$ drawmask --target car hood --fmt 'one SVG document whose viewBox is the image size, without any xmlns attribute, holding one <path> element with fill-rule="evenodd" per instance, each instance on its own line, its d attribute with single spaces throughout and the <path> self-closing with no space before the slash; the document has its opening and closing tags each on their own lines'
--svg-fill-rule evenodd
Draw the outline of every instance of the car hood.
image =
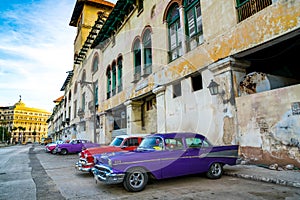
<svg viewBox="0 0 300 200">
<path fill-rule="evenodd" d="M 126 161 L 137 161 L 147 159 L 145 158 L 149 156 L 145 154 L 152 154 L 154 155 L 150 157 L 156 157 L 154 156 L 158 154 L 154 152 L 156 151 L 154 150 L 145 150 L 141 151 L 136 150 L 132 151 L 128 151 L 114 152 L 110 152 L 110 153 L 94 155 L 94 156 L 97 160 L 98 165 L 99 163 L 108 164 L 108 160 L 111 160 L 113 164 L 115 163 L 119 163 L 118 164 Z"/>
<path fill-rule="evenodd" d="M 110 152 L 117 152 L 122 151 L 122 148 L 121 147 L 111 146 L 102 146 L 100 147 L 95 147 L 86 149 L 84 153 L 90 154 L 92 155 L 105 153 Z"/>
</svg>

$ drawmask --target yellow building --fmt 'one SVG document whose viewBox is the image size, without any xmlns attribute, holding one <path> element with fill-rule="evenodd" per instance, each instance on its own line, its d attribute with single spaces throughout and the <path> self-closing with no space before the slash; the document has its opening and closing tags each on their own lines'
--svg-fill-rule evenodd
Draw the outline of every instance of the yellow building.
<svg viewBox="0 0 300 200">
<path fill-rule="evenodd" d="M 26 107 L 25 103 L 20 99 L 14 106 L 4 107 L 0 110 L 0 115 L 1 121 L 5 121 L 5 125 L 8 129 L 11 134 L 10 143 L 20 143 L 24 144 L 32 142 L 41 142 L 42 138 L 46 138 L 48 130 L 47 120 L 51 114 L 51 113 L 41 109 L 35 108 Z"/>
</svg>

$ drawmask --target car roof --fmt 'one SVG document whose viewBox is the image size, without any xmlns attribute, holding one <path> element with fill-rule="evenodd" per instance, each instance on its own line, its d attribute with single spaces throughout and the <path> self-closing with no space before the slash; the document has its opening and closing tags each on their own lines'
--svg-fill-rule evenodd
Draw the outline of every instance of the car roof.
<svg viewBox="0 0 300 200">
<path fill-rule="evenodd" d="M 127 135 L 123 134 L 125 135 L 119 135 L 115 137 L 119 138 L 123 138 L 123 139 L 131 137 L 144 137 L 150 135 L 148 134 L 125 134 Z"/>
<path fill-rule="evenodd" d="M 188 132 L 174 132 L 170 133 L 158 133 L 149 135 L 148 137 L 152 137 L 156 136 L 161 137 L 166 139 L 167 138 L 185 138 L 187 137 L 192 138 L 196 138 L 194 137 L 198 138 L 205 139 L 205 136 L 201 135 L 203 134 Z"/>
</svg>

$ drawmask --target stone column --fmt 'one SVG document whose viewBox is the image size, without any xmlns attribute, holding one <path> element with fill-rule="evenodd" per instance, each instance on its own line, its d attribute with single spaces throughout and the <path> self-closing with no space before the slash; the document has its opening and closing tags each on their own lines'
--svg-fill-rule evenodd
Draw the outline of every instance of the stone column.
<svg viewBox="0 0 300 200">
<path fill-rule="evenodd" d="M 140 133 L 142 132 L 141 113 L 141 108 L 142 102 L 138 102 L 129 100 L 124 103 L 125 107 L 126 105 L 127 115 L 127 134 L 131 134 Z"/>
<path fill-rule="evenodd" d="M 166 128 L 166 113 L 165 96 L 165 86 L 160 86 L 160 87 L 153 89 L 153 93 L 156 94 L 156 98 L 157 114 L 157 132 L 160 133 L 164 133 L 167 131 Z"/>
<path fill-rule="evenodd" d="M 179 32 L 179 36 L 181 37 L 182 41 L 182 47 L 183 55 L 187 52 L 186 41 L 185 26 L 185 17 L 184 10 L 182 5 L 180 5 L 179 10 L 180 20 L 181 32 Z"/>
<path fill-rule="evenodd" d="M 98 142 L 101 144 L 107 144 L 106 141 L 106 129 L 107 131 L 105 124 L 106 126 L 106 112 L 103 112 L 99 114 L 99 135 Z"/>
</svg>

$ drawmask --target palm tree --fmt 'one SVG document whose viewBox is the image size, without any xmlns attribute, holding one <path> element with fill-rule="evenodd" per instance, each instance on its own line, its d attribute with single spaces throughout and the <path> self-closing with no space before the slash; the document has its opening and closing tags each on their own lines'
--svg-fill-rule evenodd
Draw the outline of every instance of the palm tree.
<svg viewBox="0 0 300 200">
<path fill-rule="evenodd" d="M 12 138 L 14 133 L 18 128 L 14 126 L 12 129 Z M 13 142 L 17 142 L 16 141 L 13 137 Z"/>
<path fill-rule="evenodd" d="M 1 124 L 2 136 L 2 142 L 6 141 L 5 140 L 4 136 L 5 134 L 5 128 L 7 124 L 7 121 L 5 120 L 1 120 Z"/>
<path fill-rule="evenodd" d="M 22 132 L 23 130 L 23 138 L 21 133 L 21 144 L 22 143 L 24 142 L 22 141 L 25 137 L 24 136 L 24 131 L 27 129 L 24 127 L 20 126 L 19 125 L 17 129 L 19 129 L 19 134 L 21 130 Z"/>
</svg>

